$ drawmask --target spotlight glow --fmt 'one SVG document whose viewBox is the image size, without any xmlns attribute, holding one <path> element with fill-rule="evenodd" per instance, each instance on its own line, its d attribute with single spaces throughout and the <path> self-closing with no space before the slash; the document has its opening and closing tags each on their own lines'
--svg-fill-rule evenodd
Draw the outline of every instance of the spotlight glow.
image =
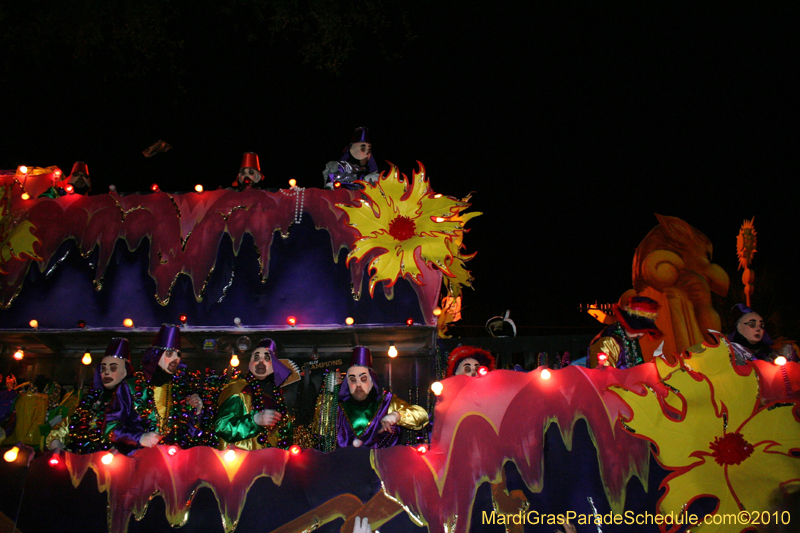
<svg viewBox="0 0 800 533">
<path fill-rule="evenodd" d="M 477 373 L 479 377 L 483 377 L 487 375 L 489 372 L 488 368 L 484 366 L 480 366 L 477 371 Z"/>
<path fill-rule="evenodd" d="M 197 184 L 194 188 L 194 190 L 198 193 L 202 193 L 204 190 L 203 186 L 201 184 Z"/>
<path fill-rule="evenodd" d="M 23 174 L 26 174 L 28 171 L 29 170 L 27 166 L 23 165 L 19 167 L 19 171 Z"/>
<path fill-rule="evenodd" d="M 226 451 L 224 455 L 224 459 L 228 462 L 233 462 L 236 458 L 236 454 L 234 450 L 230 449 Z"/>
<path fill-rule="evenodd" d="M 21 195 L 22 200 L 28 200 L 30 199 L 30 195 L 26 192 L 23 192 Z"/>
<path fill-rule="evenodd" d="M 240 363 L 240 361 L 237 355 L 235 354 L 233 354 L 230 360 L 230 366 L 233 367 L 238 367 Z"/>
<path fill-rule="evenodd" d="M 123 326 L 128 328 L 132 328 L 134 325 L 133 320 L 129 318 L 127 318 L 123 320 Z"/>
<path fill-rule="evenodd" d="M 157 183 L 153 183 L 150 188 L 153 192 L 157 192 L 160 190 L 158 185 Z"/>
<path fill-rule="evenodd" d="M 779 356 L 775 358 L 774 363 L 779 366 L 782 366 L 786 364 L 787 363 L 787 359 L 783 356 Z"/>
<path fill-rule="evenodd" d="M 423 455 L 427 452 L 429 448 L 427 444 L 422 444 L 416 447 L 416 451 L 421 455 Z"/>
<path fill-rule="evenodd" d="M 289 448 L 289 452 L 293 455 L 299 455 L 302 450 L 300 446 L 295 444 Z"/>
<path fill-rule="evenodd" d="M 442 311 L 440 307 L 437 307 L 433 309 L 433 315 L 438 317 L 439 316 L 441 315 Z"/>
<path fill-rule="evenodd" d="M 74 186 L 70 184 L 69 184 L 65 187 L 65 191 L 70 194 L 72 194 L 74 191 Z"/>
<path fill-rule="evenodd" d="M 58 456 L 54 454 L 50 458 L 48 462 L 51 467 L 53 467 L 57 466 L 60 462 Z"/>
<path fill-rule="evenodd" d="M 432 392 L 437 396 L 440 396 L 444 388 L 442 383 L 438 381 L 437 381 L 433 383 L 432 383 L 430 387 Z"/>
<path fill-rule="evenodd" d="M 29 323 L 30 327 L 35 329 L 38 328 L 39 324 L 37 320 L 36 319 L 32 319 Z"/>
<path fill-rule="evenodd" d="M 178 447 L 173 445 L 168 447 L 167 450 L 168 455 L 173 456 L 177 454 L 179 450 L 179 448 Z"/>
<path fill-rule="evenodd" d="M 288 316 L 290 317 L 287 317 L 287 324 L 291 326 L 295 326 L 297 322 L 297 321 L 296 317 L 292 316 Z"/>
<path fill-rule="evenodd" d="M 290 179 L 288 183 L 289 183 L 290 187 L 295 188 L 297 183 L 295 179 Z"/>
<path fill-rule="evenodd" d="M 346 325 L 353 325 L 354 323 L 354 319 L 351 317 L 347 317 L 345 320 Z"/>
<path fill-rule="evenodd" d="M 397 349 L 393 343 L 391 343 L 387 353 L 389 357 L 393 358 L 397 357 L 398 353 Z"/>
<path fill-rule="evenodd" d="M 89 366 L 92 362 L 92 358 L 90 352 L 85 352 L 81 360 L 82 364 Z"/>
<path fill-rule="evenodd" d="M 541 373 L 541 378 L 546 380 L 551 378 L 551 373 L 548 369 L 544 369 Z"/>
<path fill-rule="evenodd" d="M 13 358 L 18 361 L 22 360 L 24 357 L 24 352 L 20 349 L 19 349 L 13 354 Z"/>
<path fill-rule="evenodd" d="M 102 456 L 101 461 L 102 463 L 106 465 L 110 465 L 114 459 L 114 454 L 110 452 L 108 452 Z"/>
</svg>

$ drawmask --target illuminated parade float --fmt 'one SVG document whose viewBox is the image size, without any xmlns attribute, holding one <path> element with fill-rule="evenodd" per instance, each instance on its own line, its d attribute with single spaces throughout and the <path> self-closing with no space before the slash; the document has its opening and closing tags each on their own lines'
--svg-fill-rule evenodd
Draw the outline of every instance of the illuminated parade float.
<svg viewBox="0 0 800 533">
<path fill-rule="evenodd" d="M 643 363 L 616 369 L 595 358 L 596 369 L 560 361 L 527 371 L 502 369 L 444 378 L 448 355 L 438 341 L 457 312 L 462 288 L 470 286 L 464 225 L 480 213 L 468 211 L 470 201 L 436 193 L 422 166 L 408 178 L 395 168 L 359 188 L 261 190 L 254 187 L 170 193 L 155 187 L 147 194 L 59 194 L 66 186 L 58 168 L 17 169 L 0 176 L 0 288 L 4 426 L 0 530 L 39 531 L 174 531 L 352 532 L 357 516 L 383 532 L 554 531 L 567 518 L 581 531 L 743 531 L 755 523 L 786 523 L 789 516 L 778 500 L 800 480 L 800 414 L 797 405 L 800 371 L 796 362 L 755 360 L 736 365 L 732 343 L 723 336 L 709 294 L 728 292 L 728 275 L 711 261 L 711 245 L 705 235 L 680 219 L 664 216 L 635 252 L 632 296 L 647 296 L 662 309 L 655 323 L 664 334 L 663 357 L 652 357 L 658 343 L 642 338 Z M 69 417 L 74 440 L 102 430 L 80 422 L 77 396 L 44 381 L 37 392 L 19 385 L 46 375 L 62 385 L 91 383 L 93 367 L 109 355 L 111 339 L 125 337 L 134 369 L 145 368 L 163 324 L 176 324 L 185 369 L 171 372 L 175 390 L 186 390 L 179 407 L 190 414 L 189 393 L 197 393 L 200 434 L 137 449 L 102 444 L 97 436 L 85 453 L 49 449 L 48 432 Z M 282 440 L 255 450 L 221 443 L 212 419 L 229 407 L 218 398 L 245 371 L 238 369 L 268 336 L 289 373 L 282 380 L 285 401 Z M 371 349 L 371 380 L 430 413 L 430 423 L 422 429 L 403 429 L 398 445 L 385 447 L 350 438 L 344 448 L 335 446 L 336 418 L 352 416 L 334 385 L 336 370 L 346 370 L 357 345 Z M 153 385 L 139 373 L 129 383 L 134 395 Z M 156 413 L 158 395 L 142 418 Z"/>
</svg>

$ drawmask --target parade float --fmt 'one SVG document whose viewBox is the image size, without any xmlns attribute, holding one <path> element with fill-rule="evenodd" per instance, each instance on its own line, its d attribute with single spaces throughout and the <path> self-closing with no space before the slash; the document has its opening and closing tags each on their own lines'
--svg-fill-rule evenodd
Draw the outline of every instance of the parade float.
<svg viewBox="0 0 800 533">
<path fill-rule="evenodd" d="M 342 448 L 325 454 L 313 448 L 246 450 L 157 446 L 126 455 L 101 452 L 83 455 L 34 451 L 39 437 L 16 433 L 6 439 L 0 493 L 1 526 L 23 531 L 180 531 L 351 532 L 356 517 L 368 517 L 373 528 L 386 532 L 548 531 L 569 519 L 581 531 L 733 531 L 798 523 L 780 501 L 800 482 L 800 414 L 795 397 L 800 383 L 798 364 L 756 361 L 734 366 L 729 341 L 705 328 L 715 319 L 705 306 L 708 290 L 727 289 L 727 276 L 711 263 L 704 234 L 667 216 L 638 249 L 634 264 L 634 289 L 662 299 L 668 310 L 661 328 L 676 349 L 629 369 L 542 366 L 529 372 L 496 370 L 476 378 L 457 376 L 442 380 L 434 397 L 428 386 L 441 376 L 435 340 L 443 322 L 433 313 L 471 281 L 463 245 L 469 202 L 435 193 L 421 166 L 409 179 L 394 169 L 363 189 L 218 190 L 171 194 L 155 189 L 148 194 L 45 197 L 18 172 L 3 177 L 0 293 L 3 357 L 29 378 L 47 369 L 73 380 L 80 356 L 96 353 L 114 336 L 126 336 L 139 352 L 163 322 L 180 323 L 187 364 L 227 370 L 243 339 L 269 334 L 310 375 L 343 364 L 344 354 L 357 343 L 383 350 L 394 344 L 401 356 L 375 358 L 381 380 L 435 412 L 429 442 L 383 449 Z"/>
</svg>

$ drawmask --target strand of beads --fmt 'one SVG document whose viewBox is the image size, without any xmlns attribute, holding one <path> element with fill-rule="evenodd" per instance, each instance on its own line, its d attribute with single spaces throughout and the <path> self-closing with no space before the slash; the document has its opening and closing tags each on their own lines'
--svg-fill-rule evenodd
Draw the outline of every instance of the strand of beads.
<svg viewBox="0 0 800 533">
<path fill-rule="evenodd" d="M 292 187 L 292 192 L 288 192 L 282 188 L 280 191 L 281 193 L 288 197 L 294 197 L 295 201 L 294 212 L 294 217 L 293 222 L 297 224 L 301 223 L 303 214 L 304 196 L 305 188 L 299 187 Z"/>
<path fill-rule="evenodd" d="M 274 403 L 274 410 L 281 414 L 281 420 L 277 423 L 278 437 L 277 447 L 284 449 L 288 448 L 290 444 L 290 422 L 285 402 L 274 382 L 269 382 L 268 387 L 272 390 L 265 390 L 263 381 L 256 378 L 252 374 L 248 374 L 246 380 L 252 392 L 252 412 L 258 412 L 265 409 L 265 395 L 271 394 L 271 398 Z M 268 437 L 274 428 L 269 428 L 265 427 L 259 434 L 256 440 L 261 445 L 267 447 L 272 447 L 272 444 L 268 442 Z"/>
</svg>

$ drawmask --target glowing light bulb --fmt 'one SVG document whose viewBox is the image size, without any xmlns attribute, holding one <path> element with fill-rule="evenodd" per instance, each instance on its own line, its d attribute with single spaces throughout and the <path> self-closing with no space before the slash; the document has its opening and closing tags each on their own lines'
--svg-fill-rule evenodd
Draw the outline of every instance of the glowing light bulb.
<svg viewBox="0 0 800 533">
<path fill-rule="evenodd" d="M 296 183 L 297 183 L 295 179 L 290 179 L 288 183 L 289 183 L 290 187 L 294 188 L 295 186 L 296 188 Z"/>
<path fill-rule="evenodd" d="M 397 349 L 393 343 L 391 343 L 387 353 L 389 357 L 393 358 L 397 357 L 398 353 Z"/>
<path fill-rule="evenodd" d="M 235 460 L 236 456 L 236 452 L 232 449 L 230 449 L 225 452 L 224 457 L 224 458 L 227 462 L 231 462 Z"/>
<path fill-rule="evenodd" d="M 550 379 L 551 375 L 550 371 L 548 369 L 544 369 L 541 373 L 541 378 L 547 380 L 545 379 Z"/>
<path fill-rule="evenodd" d="M 21 196 L 22 200 L 28 200 L 30 199 L 30 195 L 26 192 L 23 192 Z"/>
<path fill-rule="evenodd" d="M 334 188 L 337 189 L 341 187 L 341 183 L 339 181 L 335 181 L 333 185 Z"/>
<path fill-rule="evenodd" d="M 432 383 L 430 387 L 432 392 L 437 396 L 440 396 L 444 388 L 442 383 L 437 381 L 437 382 Z"/>
<path fill-rule="evenodd" d="M 204 190 L 203 186 L 201 184 L 197 184 L 194 188 L 194 190 L 198 193 L 202 193 Z"/>
<path fill-rule="evenodd" d="M 53 454 L 50 458 L 48 462 L 51 467 L 53 467 L 57 466 L 60 462 L 58 455 Z"/>
<path fill-rule="evenodd" d="M 13 447 L 4 454 L 4 460 L 8 462 L 13 462 L 17 459 L 19 450 L 20 449 L 16 446 Z"/>
<path fill-rule="evenodd" d="M 65 187 L 65 191 L 70 194 L 74 193 L 74 189 L 73 185 L 69 184 Z"/>
<path fill-rule="evenodd" d="M 26 174 L 28 171 L 29 170 L 27 166 L 23 165 L 19 167 L 19 171 L 23 174 Z"/>
<path fill-rule="evenodd" d="M 783 356 L 779 356 L 775 358 L 774 363 L 779 366 L 782 366 L 786 364 L 787 363 L 787 359 Z"/>
<path fill-rule="evenodd" d="M 288 316 L 290 317 L 287 317 L 287 323 L 291 326 L 295 326 L 297 322 L 297 321 L 296 317 L 292 316 Z"/>
<path fill-rule="evenodd" d="M 445 219 L 442 217 L 436 217 L 435 220 L 437 223 L 440 223 L 444 221 Z"/>
<path fill-rule="evenodd" d="M 345 319 L 345 323 L 348 325 L 352 325 L 354 324 L 354 320 L 352 317 L 348 317 Z"/>
<path fill-rule="evenodd" d="M 240 363 L 240 361 L 237 355 L 235 354 L 233 354 L 230 360 L 230 366 L 233 367 L 238 367 Z"/>
<path fill-rule="evenodd" d="M 173 456 L 177 454 L 179 450 L 178 447 L 173 445 L 168 447 L 167 450 L 168 455 Z"/>
<path fill-rule="evenodd" d="M 423 455 L 427 452 L 429 448 L 428 445 L 424 444 L 422 444 L 416 447 L 416 451 L 421 455 Z"/>
<path fill-rule="evenodd" d="M 299 455 L 302 450 L 300 446 L 295 444 L 289 448 L 289 452 L 293 455 Z"/>
<path fill-rule="evenodd" d="M 110 185 L 109 186 L 109 191 L 111 192 L 115 192 L 116 190 L 116 186 L 112 184 Z"/>
<path fill-rule="evenodd" d="M 92 360 L 90 352 L 85 352 L 81 360 L 82 364 L 87 365 L 87 366 L 91 364 Z"/>
<path fill-rule="evenodd" d="M 433 315 L 438 317 L 439 316 L 441 315 L 442 311 L 440 307 L 437 307 L 433 309 Z"/>
<path fill-rule="evenodd" d="M 478 376 L 482 377 L 486 376 L 489 372 L 488 368 L 484 366 L 482 366 L 478 368 L 477 372 Z"/>
<path fill-rule="evenodd" d="M 54 172 L 54 174 L 56 178 L 60 177 L 62 173 L 60 169 L 56 169 Z"/>
<path fill-rule="evenodd" d="M 107 465 L 111 464 L 114 458 L 114 454 L 110 452 L 106 452 L 101 458 L 101 462 L 106 465 Z"/>
<path fill-rule="evenodd" d="M 18 349 L 13 355 L 14 359 L 18 361 L 22 360 L 24 357 L 24 352 L 20 349 Z"/>
<path fill-rule="evenodd" d="M 184 324 L 187 322 L 188 318 L 188 316 L 184 314 L 181 314 L 179 317 L 180 322 Z"/>
<path fill-rule="evenodd" d="M 235 317 L 233 321 L 236 326 L 240 326 L 242 322 L 240 318 L 239 317 Z"/>
<path fill-rule="evenodd" d="M 30 327 L 36 329 L 34 328 L 38 328 L 39 325 L 37 320 L 36 319 L 32 319 L 29 323 Z"/>
<path fill-rule="evenodd" d="M 441 193 L 440 193 L 438 193 L 434 195 L 434 198 L 438 198 L 437 199 L 443 196 L 442 195 Z"/>
<path fill-rule="evenodd" d="M 606 363 L 608 358 L 607 354 L 600 352 L 597 357 L 599 365 L 600 363 L 601 365 Z"/>
<path fill-rule="evenodd" d="M 408 318 L 406 321 L 406 325 L 408 326 L 412 326 L 414 323 L 413 319 L 412 318 Z"/>
<path fill-rule="evenodd" d="M 77 322 L 77 326 L 80 328 L 84 328 L 86 327 L 86 323 L 85 320 L 80 320 Z"/>
<path fill-rule="evenodd" d="M 150 188 L 153 192 L 157 192 L 159 191 L 159 187 L 157 183 L 153 183 Z"/>
<path fill-rule="evenodd" d="M 123 326 L 128 328 L 132 328 L 134 325 L 133 320 L 129 318 L 127 318 L 123 320 Z"/>
</svg>

